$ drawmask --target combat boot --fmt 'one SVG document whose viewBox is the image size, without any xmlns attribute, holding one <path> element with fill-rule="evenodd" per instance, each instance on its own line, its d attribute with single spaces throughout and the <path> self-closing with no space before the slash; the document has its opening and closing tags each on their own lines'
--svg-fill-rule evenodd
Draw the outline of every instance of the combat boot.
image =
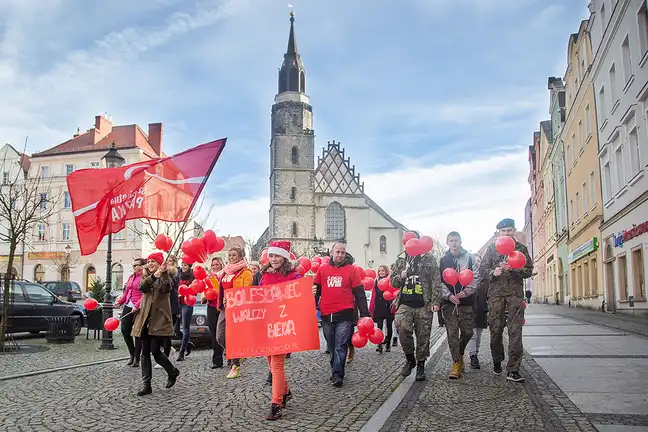
<svg viewBox="0 0 648 432">
<path fill-rule="evenodd" d="M 406 354 L 406 362 L 402 369 L 401 376 L 406 377 L 407 377 L 411 374 L 412 368 L 413 370 L 416 366 L 416 360 L 414 354 Z"/>
<path fill-rule="evenodd" d="M 416 375 L 415 380 L 418 381 L 423 381 L 426 379 L 425 370 L 425 362 L 421 361 L 419 361 L 416 366 Z"/>
</svg>

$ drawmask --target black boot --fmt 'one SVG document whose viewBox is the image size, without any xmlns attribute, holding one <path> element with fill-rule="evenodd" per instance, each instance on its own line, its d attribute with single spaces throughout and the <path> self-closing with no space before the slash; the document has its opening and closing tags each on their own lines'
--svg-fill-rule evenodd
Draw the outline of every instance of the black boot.
<svg viewBox="0 0 648 432">
<path fill-rule="evenodd" d="M 148 384 L 144 384 L 142 388 L 137 394 L 137 396 L 144 396 L 152 393 L 152 389 L 150 383 Z"/>
<path fill-rule="evenodd" d="M 395 337 L 393 339 L 392 345 L 393 347 L 397 347 L 398 345 L 398 339 L 399 338 Z"/>
<path fill-rule="evenodd" d="M 391 351 L 391 347 L 388 341 L 386 344 L 385 342 L 385 352 L 389 352 Z"/>
<path fill-rule="evenodd" d="M 180 371 L 176 367 L 170 375 L 169 373 L 168 380 L 166 386 L 167 389 L 173 387 L 175 384 L 179 375 L 180 375 Z"/>
<path fill-rule="evenodd" d="M 134 355 L 131 355 L 130 358 L 129 362 L 125 365 L 129 366 L 132 366 L 134 363 Z"/>
<path fill-rule="evenodd" d="M 473 369 L 479 369 L 481 368 L 479 360 L 477 356 L 478 355 L 471 355 L 470 358 L 470 364 Z"/>
<path fill-rule="evenodd" d="M 291 400 L 293 396 L 291 390 L 289 390 L 283 397 L 283 406 L 285 409 L 287 402 Z"/>
<path fill-rule="evenodd" d="M 282 411 L 281 407 L 277 404 L 271 404 L 271 408 L 266 420 L 273 421 L 278 420 L 282 418 Z"/>
<path fill-rule="evenodd" d="M 272 384 L 272 378 L 273 380 L 272 373 L 273 372 L 268 372 L 268 373 L 266 381 L 267 384 Z"/>
<path fill-rule="evenodd" d="M 382 354 L 383 350 L 383 348 L 382 344 L 379 344 L 376 349 L 376 353 L 377 352 Z"/>
<path fill-rule="evenodd" d="M 177 361 L 184 361 L 185 359 L 185 353 L 182 351 L 181 350 L 177 358 Z"/>
<path fill-rule="evenodd" d="M 287 359 L 291 358 L 291 354 L 293 353 L 287 353 L 285 356 L 286 360 Z"/>
<path fill-rule="evenodd" d="M 190 342 L 187 344 L 186 351 L 186 356 L 188 357 L 191 353 L 195 346 L 194 343 Z"/>
<path fill-rule="evenodd" d="M 132 367 L 137 368 L 141 367 L 140 366 L 140 358 L 136 356 L 132 365 Z"/>
<path fill-rule="evenodd" d="M 413 354 L 406 354 L 406 362 L 402 369 L 401 376 L 406 377 L 408 377 L 411 373 L 412 369 L 416 367 L 416 362 L 415 358 Z"/>
<path fill-rule="evenodd" d="M 423 381 L 426 379 L 425 372 L 425 364 L 423 361 L 419 361 L 416 366 L 416 375 L 415 380 L 418 381 Z"/>
</svg>

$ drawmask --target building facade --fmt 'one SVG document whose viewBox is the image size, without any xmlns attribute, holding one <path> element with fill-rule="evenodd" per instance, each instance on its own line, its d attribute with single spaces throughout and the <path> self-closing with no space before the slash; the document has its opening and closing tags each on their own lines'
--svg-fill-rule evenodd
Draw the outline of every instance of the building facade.
<svg viewBox="0 0 648 432">
<path fill-rule="evenodd" d="M 339 142 L 331 141 L 322 151 L 315 165 L 315 136 L 313 126 L 313 110 L 306 92 L 306 71 L 297 48 L 294 18 L 291 14 L 288 46 L 278 78 L 278 91 L 272 108 L 270 156 L 271 160 L 269 226 L 254 245 L 252 256 L 257 257 L 270 240 L 287 240 L 292 242 L 295 255 L 311 256 L 326 253 L 334 240 L 346 240 L 348 250 L 360 265 L 375 267 L 382 264 L 392 264 L 403 249 L 402 236 L 407 229 L 389 215 L 364 193 L 364 187 L 359 175 Z"/>
<path fill-rule="evenodd" d="M 596 131 L 595 103 L 591 69 L 592 53 L 589 35 L 589 20 L 583 20 L 578 32 L 571 35 L 568 42 L 568 64 L 565 76 L 567 96 L 567 116 L 564 130 L 561 139 L 566 157 L 566 179 L 568 203 L 569 237 L 569 277 L 572 289 L 571 296 L 572 304 L 600 310 L 603 306 L 603 291 L 599 227 L 602 221 L 602 205 L 600 195 L 600 171 L 598 167 L 598 135 Z"/>
<path fill-rule="evenodd" d="M 599 248 L 603 250 L 603 281 L 605 289 L 606 310 L 636 314 L 648 314 L 646 299 L 646 274 L 648 247 L 648 115 L 648 6 L 646 0 L 592 0 L 589 5 L 591 41 L 594 55 L 592 69 L 595 97 L 599 147 L 598 155 L 602 187 L 603 218 Z"/>
<path fill-rule="evenodd" d="M 525 235 L 526 242 L 524 243 L 528 250 L 529 254 L 533 260 L 533 232 L 532 209 L 532 202 L 531 197 L 527 202 L 525 209 L 525 218 L 523 231 Z M 533 293 L 533 278 L 524 279 L 524 291 L 531 290 Z"/>
</svg>

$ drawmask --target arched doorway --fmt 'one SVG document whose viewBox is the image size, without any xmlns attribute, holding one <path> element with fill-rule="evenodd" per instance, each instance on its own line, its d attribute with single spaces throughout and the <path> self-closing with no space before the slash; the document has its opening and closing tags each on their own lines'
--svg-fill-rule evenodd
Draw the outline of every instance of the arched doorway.
<svg viewBox="0 0 648 432">
<path fill-rule="evenodd" d="M 112 267 L 112 277 L 111 290 L 122 290 L 124 287 L 124 275 L 123 266 L 119 263 L 115 263 Z"/>
<path fill-rule="evenodd" d="M 612 243 L 613 239 L 611 238 L 605 240 L 603 253 L 604 265 L 604 282 L 606 290 L 606 312 L 616 312 L 616 294 L 615 273 L 614 269 L 615 259 Z"/>
<path fill-rule="evenodd" d="M 44 281 L 45 275 L 45 269 L 43 265 L 39 263 L 34 268 L 34 281 L 38 283 L 40 283 Z"/>
<path fill-rule="evenodd" d="M 86 268 L 86 273 L 85 277 L 86 283 L 86 291 L 91 291 L 93 283 L 96 279 L 96 270 L 94 266 L 90 264 Z"/>
</svg>

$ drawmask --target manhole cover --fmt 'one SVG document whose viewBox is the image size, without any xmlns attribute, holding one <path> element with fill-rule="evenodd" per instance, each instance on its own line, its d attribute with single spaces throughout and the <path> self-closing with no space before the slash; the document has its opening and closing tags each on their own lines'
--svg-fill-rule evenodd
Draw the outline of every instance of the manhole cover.
<svg viewBox="0 0 648 432">
<path fill-rule="evenodd" d="M 28 354 L 49 351 L 50 347 L 43 345 L 19 345 L 17 346 L 7 346 L 5 351 L 0 351 L 0 355 L 7 355 Z"/>
</svg>

